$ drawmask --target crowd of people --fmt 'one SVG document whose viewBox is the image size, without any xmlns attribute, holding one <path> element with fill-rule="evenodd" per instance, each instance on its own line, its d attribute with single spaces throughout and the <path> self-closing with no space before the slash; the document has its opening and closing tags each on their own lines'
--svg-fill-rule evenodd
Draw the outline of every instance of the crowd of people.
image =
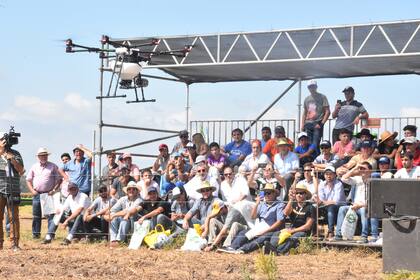
<svg viewBox="0 0 420 280">
<path fill-rule="evenodd" d="M 248 253 L 264 246 L 265 253 L 287 254 L 291 248 L 296 247 L 302 237 L 319 235 L 318 220 L 324 220 L 328 229 L 322 237 L 330 241 L 342 240 L 341 226 L 349 208 L 357 212 L 361 221 L 361 243 L 376 242 L 379 237 L 380 220 L 366 217 L 366 183 L 372 178 L 403 178 L 420 179 L 420 146 L 416 137 L 417 127 L 411 124 L 404 127 L 404 135 L 397 141 L 398 132 L 381 132 L 379 139 L 365 128 L 354 134 L 355 125 L 369 116 L 363 105 L 354 99 L 355 93 L 353 87 L 346 87 L 343 91 L 346 100 L 338 100 L 332 113 L 336 121 L 331 142 L 323 139 L 323 127 L 331 113 L 327 98 L 319 92 L 316 81 L 311 80 L 308 85 L 310 95 L 305 99 L 300 133 L 295 144 L 282 126 L 275 126 L 273 136 L 270 127 L 263 127 L 261 131 L 262 138 L 246 141 L 242 129 L 237 128 L 232 131 L 232 142 L 222 147 L 217 142 L 207 143 L 199 132 L 191 136 L 186 130 L 179 132 L 179 141 L 171 150 L 165 143 L 158 146 L 159 153 L 151 168 L 141 168 L 135 164 L 130 153 L 117 154 L 113 152 L 107 153 L 107 163 L 103 170 L 98 196 L 91 203 L 91 164 L 92 152 L 80 144 L 73 149 L 73 160 L 68 152 L 62 155 L 60 167 L 48 161 L 48 149 L 40 148 L 37 153 L 39 162 L 30 168 L 26 177 L 29 189 L 33 196 L 33 239 L 41 238 L 41 223 L 43 216 L 47 218 L 48 230 L 41 243 L 46 244 L 53 242 L 58 225 L 68 229 L 68 234 L 61 244 L 68 245 L 75 239 L 108 239 L 112 248 L 128 242 L 136 223 L 150 222 L 152 229 L 160 223 L 173 237 L 195 227 L 207 244 L 202 250 L 207 251 L 217 250 L 228 253 Z M 54 195 L 60 205 L 59 209 L 45 213 L 41 211 Z M 284 234 L 289 236 L 284 240 L 280 240 Z"/>
</svg>

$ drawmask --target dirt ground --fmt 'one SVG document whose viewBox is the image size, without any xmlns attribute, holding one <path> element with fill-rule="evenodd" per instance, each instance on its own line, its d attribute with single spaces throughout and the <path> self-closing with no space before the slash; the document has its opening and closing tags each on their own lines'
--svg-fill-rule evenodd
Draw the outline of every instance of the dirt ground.
<svg viewBox="0 0 420 280">
<path fill-rule="evenodd" d="M 22 220 L 22 231 L 21 251 L 15 252 L 6 248 L 10 245 L 5 242 L 5 249 L 0 254 L 0 279 L 145 279 L 267 279 L 257 271 L 255 263 L 258 253 L 246 255 L 232 255 L 217 253 L 190 253 L 173 250 L 154 251 L 143 248 L 137 251 L 131 251 L 125 247 L 110 249 L 105 243 L 85 244 L 78 243 L 65 247 L 60 245 L 60 239 L 48 245 L 43 245 L 38 241 L 31 240 L 30 229 L 31 221 L 28 217 Z M 296 255 L 276 257 L 278 279 L 382 279 L 382 261 L 378 254 L 373 252 L 357 250 L 344 251 L 332 250 L 317 251 L 314 255 Z M 60 231 L 58 236 L 64 236 L 64 232 Z"/>
</svg>

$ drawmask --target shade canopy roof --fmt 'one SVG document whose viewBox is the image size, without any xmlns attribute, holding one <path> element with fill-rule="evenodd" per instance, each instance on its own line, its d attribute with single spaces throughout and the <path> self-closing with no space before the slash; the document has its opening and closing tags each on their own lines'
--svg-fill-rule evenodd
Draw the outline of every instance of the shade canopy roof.
<svg viewBox="0 0 420 280">
<path fill-rule="evenodd" d="M 158 45 L 143 48 L 150 51 L 169 51 L 183 48 L 187 45 L 193 45 L 192 49 L 184 58 L 172 56 L 154 56 L 145 69 L 157 68 L 187 83 L 210 82 L 312 79 L 312 78 L 337 78 L 361 76 L 404 74 L 420 74 L 420 20 L 389 22 L 288 30 L 281 30 L 262 32 L 248 32 L 179 36 L 157 36 L 153 37 L 112 39 L 110 40 L 136 45 L 149 42 L 153 39 L 161 39 Z"/>
</svg>

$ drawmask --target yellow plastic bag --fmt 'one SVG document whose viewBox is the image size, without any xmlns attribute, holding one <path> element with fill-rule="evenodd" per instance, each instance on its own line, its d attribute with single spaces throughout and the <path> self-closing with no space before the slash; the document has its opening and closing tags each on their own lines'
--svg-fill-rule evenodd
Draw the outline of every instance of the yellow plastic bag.
<svg viewBox="0 0 420 280">
<path fill-rule="evenodd" d="M 201 236 L 202 232 L 201 225 L 199 224 L 193 224 L 193 226 L 198 235 Z"/>
<path fill-rule="evenodd" d="M 150 231 L 144 238 L 144 243 L 145 241 L 146 245 L 152 248 L 154 248 L 154 246 L 159 240 L 162 235 L 166 236 L 166 237 L 170 235 L 170 231 L 169 229 L 167 230 L 164 229 L 163 225 L 159 224 L 158 223 L 155 227 L 155 229 Z"/>
<path fill-rule="evenodd" d="M 279 245 L 283 243 L 289 238 L 291 237 L 291 233 L 288 230 L 284 229 L 282 230 L 281 231 L 279 235 L 279 239 L 278 244 Z"/>
</svg>

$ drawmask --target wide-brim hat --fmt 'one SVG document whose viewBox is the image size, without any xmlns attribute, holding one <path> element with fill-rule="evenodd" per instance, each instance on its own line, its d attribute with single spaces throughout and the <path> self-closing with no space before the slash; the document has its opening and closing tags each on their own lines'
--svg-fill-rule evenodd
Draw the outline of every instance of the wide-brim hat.
<svg viewBox="0 0 420 280">
<path fill-rule="evenodd" d="M 290 146 L 290 143 L 286 140 L 288 139 L 282 138 L 281 137 L 277 143 L 277 146 L 285 145 Z"/>
<path fill-rule="evenodd" d="M 201 185 L 195 190 L 200 193 L 201 193 L 202 190 L 205 189 L 211 188 L 213 193 L 216 189 L 216 187 L 215 186 L 211 186 L 209 182 L 207 181 L 203 181 Z"/>
<path fill-rule="evenodd" d="M 136 182 L 132 181 L 131 181 L 127 184 L 128 185 L 122 188 L 123 192 L 127 194 L 128 189 L 130 188 L 134 188 L 138 190 L 139 192 L 140 190 L 137 185 Z"/>
<path fill-rule="evenodd" d="M 304 191 L 309 198 L 312 197 L 312 193 L 308 190 L 307 186 L 302 181 L 296 184 L 298 185 L 295 186 L 295 190 L 298 191 L 298 190 L 300 191 Z"/>
<path fill-rule="evenodd" d="M 365 128 L 363 128 L 360 132 L 356 134 L 356 137 L 359 138 L 363 135 L 367 135 L 370 136 L 371 139 L 373 139 L 376 137 L 372 134 L 371 134 L 370 130 Z"/>
<path fill-rule="evenodd" d="M 280 191 L 276 188 L 274 184 L 270 183 L 266 183 L 263 188 L 262 191 L 276 191 L 274 192 L 279 193 Z"/>
<path fill-rule="evenodd" d="M 42 155 L 50 155 L 50 154 L 46 148 L 41 147 L 41 149 L 40 147 L 37 151 L 37 156 Z"/>
<path fill-rule="evenodd" d="M 379 143 L 380 144 L 391 138 L 394 139 L 395 139 L 398 134 L 398 132 L 391 133 L 390 131 L 385 131 L 381 133 Z"/>
</svg>

